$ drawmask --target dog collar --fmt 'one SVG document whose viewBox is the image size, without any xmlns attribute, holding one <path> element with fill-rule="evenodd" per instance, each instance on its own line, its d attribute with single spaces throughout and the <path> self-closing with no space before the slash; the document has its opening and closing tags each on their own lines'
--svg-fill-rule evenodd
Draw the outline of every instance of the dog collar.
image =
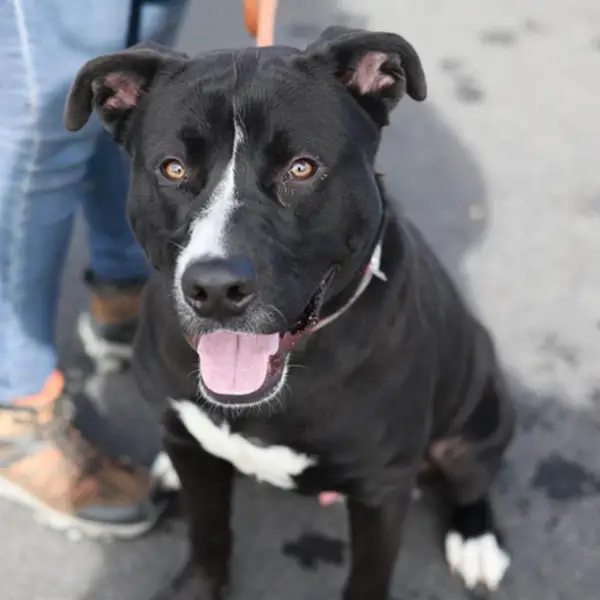
<svg viewBox="0 0 600 600">
<path fill-rule="evenodd" d="M 358 299 L 370 284 L 373 278 L 386 282 L 388 278 L 381 269 L 382 242 L 380 241 L 375 247 L 371 258 L 355 291 L 348 301 L 339 309 L 332 314 L 320 320 L 310 329 L 309 333 L 313 333 L 324 327 L 334 321 L 349 309 Z"/>
</svg>

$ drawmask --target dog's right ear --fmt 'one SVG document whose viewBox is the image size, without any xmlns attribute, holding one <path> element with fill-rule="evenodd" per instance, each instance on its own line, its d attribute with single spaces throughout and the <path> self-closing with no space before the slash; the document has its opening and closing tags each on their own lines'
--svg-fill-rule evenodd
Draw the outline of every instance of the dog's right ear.
<svg viewBox="0 0 600 600">
<path fill-rule="evenodd" d="M 153 43 L 142 43 L 123 51 L 98 57 L 87 62 L 79 71 L 72 85 L 67 98 L 64 115 L 64 124 L 67 130 L 76 131 L 82 128 L 88 121 L 92 111 L 96 111 L 103 125 L 117 141 L 121 141 L 127 124 L 141 101 L 142 96 L 149 91 L 158 74 L 174 66 L 182 64 L 188 60 L 188 56 Z"/>
</svg>

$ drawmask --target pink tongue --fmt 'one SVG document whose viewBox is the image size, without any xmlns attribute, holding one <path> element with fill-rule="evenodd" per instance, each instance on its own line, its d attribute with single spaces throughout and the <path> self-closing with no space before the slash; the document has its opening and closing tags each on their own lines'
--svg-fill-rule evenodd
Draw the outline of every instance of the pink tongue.
<svg viewBox="0 0 600 600">
<path fill-rule="evenodd" d="M 228 395 L 245 395 L 257 391 L 264 383 L 267 375 L 269 364 L 269 358 L 276 353 L 279 347 L 279 334 L 266 335 L 237 333 L 226 331 L 220 331 L 200 337 L 197 348 L 202 379 L 209 390 L 217 394 Z"/>
</svg>

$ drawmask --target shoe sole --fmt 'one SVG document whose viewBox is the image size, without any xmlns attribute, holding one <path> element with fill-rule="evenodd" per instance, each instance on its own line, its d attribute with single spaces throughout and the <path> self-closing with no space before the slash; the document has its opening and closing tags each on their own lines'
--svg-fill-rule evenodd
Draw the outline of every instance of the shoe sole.
<svg viewBox="0 0 600 600">
<path fill-rule="evenodd" d="M 4 478 L 0 477 L 0 497 L 24 506 L 32 510 L 37 521 L 56 530 L 65 532 L 70 538 L 75 540 L 82 535 L 95 539 L 133 539 L 146 533 L 155 526 L 161 514 L 167 506 L 155 507 L 155 513 L 151 519 L 136 523 L 116 523 L 96 522 L 65 514 L 50 507 L 39 501 L 36 497 Z"/>
<path fill-rule="evenodd" d="M 131 361 L 133 354 L 133 345 L 110 342 L 100 337 L 93 329 L 90 313 L 82 313 L 78 319 L 77 328 L 77 332 L 84 350 L 87 355 L 95 362 L 97 367 L 100 372 L 113 372 L 122 370 L 123 366 Z"/>
</svg>

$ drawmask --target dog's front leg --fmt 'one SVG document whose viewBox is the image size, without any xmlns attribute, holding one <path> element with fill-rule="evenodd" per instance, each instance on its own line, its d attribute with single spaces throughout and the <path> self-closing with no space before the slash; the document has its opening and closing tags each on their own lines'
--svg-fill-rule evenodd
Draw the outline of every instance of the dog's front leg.
<svg viewBox="0 0 600 600">
<path fill-rule="evenodd" d="M 170 585 L 152 600 L 224 600 L 229 582 L 229 570 L 232 545 L 232 535 L 230 523 L 233 483 L 233 469 L 232 465 L 206 452 L 196 443 L 183 443 L 179 440 L 166 439 L 165 447 L 181 482 L 181 497 L 185 511 L 190 542 L 190 557 L 187 564 Z"/>
<path fill-rule="evenodd" d="M 349 576 L 343 595 L 343 600 L 388 600 L 393 572 L 400 545 L 403 525 L 410 504 L 413 479 L 390 494 L 384 501 L 376 506 L 371 506 L 348 498 L 348 507 L 351 549 L 351 563 Z"/>
</svg>

